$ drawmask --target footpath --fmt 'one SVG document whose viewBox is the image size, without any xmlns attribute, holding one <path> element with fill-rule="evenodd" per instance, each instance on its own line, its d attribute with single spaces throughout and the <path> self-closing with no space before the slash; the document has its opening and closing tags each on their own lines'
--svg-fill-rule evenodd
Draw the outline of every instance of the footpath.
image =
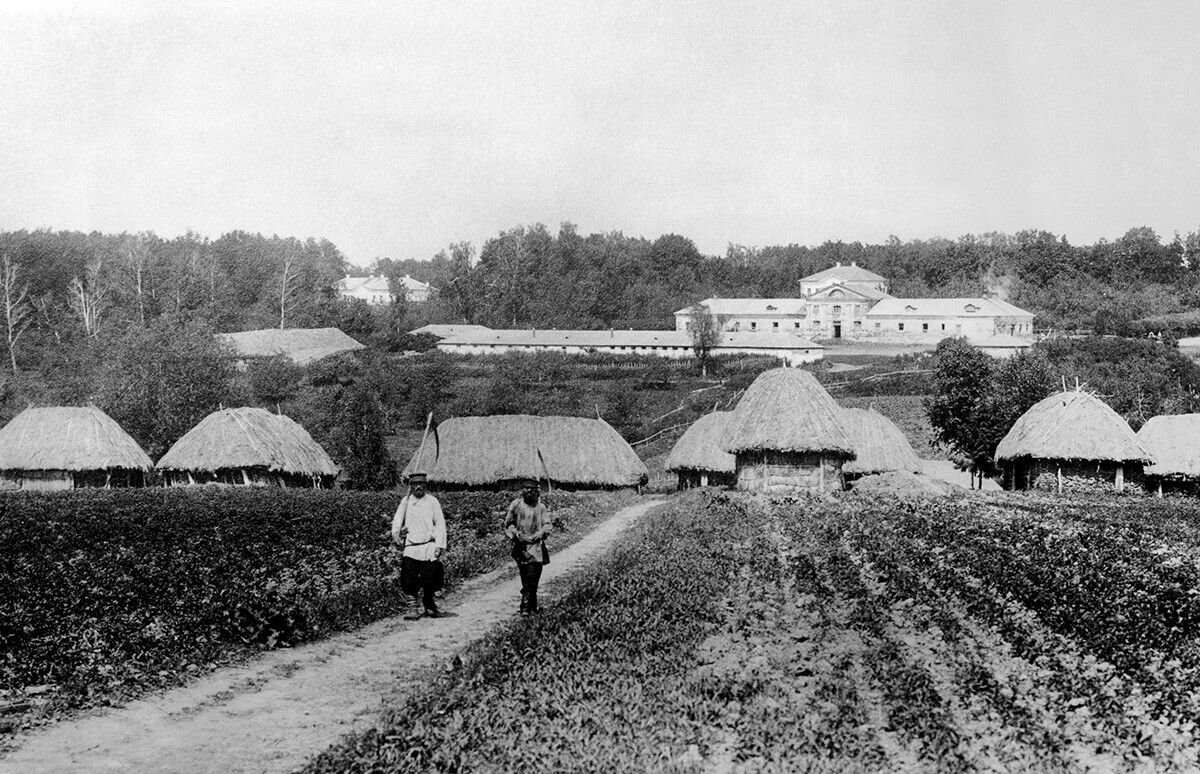
<svg viewBox="0 0 1200 774">
<path fill-rule="evenodd" d="M 429 669 L 445 668 L 459 651 L 517 613 L 520 584 L 512 565 L 468 581 L 441 602 L 442 618 L 408 621 L 399 616 L 317 642 L 265 653 L 250 664 L 218 670 L 192 684 L 118 708 L 36 730 L 17 743 L 21 746 L 0 759 L 0 772 L 16 774 L 122 772 L 193 774 L 291 772 L 346 734 L 373 728 L 385 704 L 398 703 Z M 542 601 L 549 604 L 568 587 L 567 580 L 617 542 L 627 528 L 664 500 L 649 500 L 623 508 L 578 542 L 554 555 L 544 571 Z"/>
</svg>

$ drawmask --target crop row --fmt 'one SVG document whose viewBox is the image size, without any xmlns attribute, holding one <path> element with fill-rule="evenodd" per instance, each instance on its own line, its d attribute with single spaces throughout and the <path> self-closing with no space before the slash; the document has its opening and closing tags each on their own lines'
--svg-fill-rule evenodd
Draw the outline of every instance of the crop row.
<svg viewBox="0 0 1200 774">
<path fill-rule="evenodd" d="M 248 655 L 257 649 L 287 645 L 355 627 L 401 610 L 406 602 L 399 590 L 399 555 L 389 541 L 390 518 L 399 497 L 393 493 L 219 489 L 136 490 L 7 495 L 0 503 L 0 675 L 0 700 L 14 701 L 33 689 L 35 715 L 57 714 L 83 705 L 115 703 L 153 688 L 175 684 L 195 672 Z M 508 555 L 501 529 L 505 494 L 443 494 L 449 537 L 448 584 L 493 568 Z M 614 496 L 551 495 L 562 541 L 571 540 L 612 510 Z"/>
<path fill-rule="evenodd" d="M 741 496 L 692 493 L 663 511 L 541 620 L 520 622 L 467 653 L 466 666 L 395 710 L 390 724 L 348 740 L 311 763 L 309 772 L 437 769 L 707 770 L 977 771 L 1196 770 L 1200 757 L 1193 719 L 1200 710 L 1195 596 L 1200 588 L 1200 518 L 1185 504 L 1029 497 L 1011 504 L 982 497 L 936 503 L 864 498 L 774 504 Z"/>
</svg>

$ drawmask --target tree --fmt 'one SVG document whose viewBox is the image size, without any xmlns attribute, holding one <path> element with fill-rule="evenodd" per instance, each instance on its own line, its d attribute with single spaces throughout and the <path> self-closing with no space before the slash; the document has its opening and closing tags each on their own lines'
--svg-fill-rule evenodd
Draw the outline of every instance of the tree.
<svg viewBox="0 0 1200 774">
<path fill-rule="evenodd" d="M 443 251 L 432 260 L 435 266 L 444 265 L 449 276 L 439 290 L 439 297 L 453 308 L 455 318 L 465 323 L 475 323 L 480 313 L 485 289 L 482 280 L 482 273 L 477 270 L 474 247 L 468 242 L 461 242 L 450 245 L 449 252 Z"/>
<path fill-rule="evenodd" d="M 721 341 L 723 323 L 719 316 L 715 315 L 702 303 L 697 303 L 689 309 L 690 315 L 689 330 L 695 355 L 700 366 L 702 377 L 707 378 L 707 367 L 711 359 L 711 352 Z"/>
<path fill-rule="evenodd" d="M 286 318 L 289 311 L 295 306 L 297 290 L 296 284 L 300 276 L 298 261 L 299 256 L 290 250 L 285 253 L 279 277 L 279 302 L 280 318 L 279 327 L 283 330 L 286 326 Z"/>
<path fill-rule="evenodd" d="M 303 374 L 303 369 L 292 361 L 290 357 L 281 354 L 270 357 L 256 359 L 247 366 L 247 375 L 254 399 L 261 405 L 278 409 L 280 405 L 294 398 L 299 388 Z"/>
<path fill-rule="evenodd" d="M 97 404 L 135 438 L 152 458 L 157 459 L 177 440 L 206 416 L 224 405 L 244 405 L 248 397 L 244 384 L 236 368 L 236 355 L 203 325 L 153 322 L 146 328 L 134 327 L 123 333 L 106 334 L 96 345 L 104 350 L 104 360 L 100 370 L 95 397 Z"/>
<path fill-rule="evenodd" d="M 68 303 L 78 317 L 87 337 L 92 338 L 98 334 L 102 317 L 107 308 L 107 283 L 103 273 L 104 258 L 94 254 L 86 263 L 84 275 L 75 277 L 71 280 L 68 291 Z"/>
<path fill-rule="evenodd" d="M 202 325 L 159 322 L 144 328 L 132 328 L 122 334 L 110 334 L 96 344 L 104 351 L 104 360 L 97 381 L 96 403 L 135 439 L 155 461 L 199 421 L 223 406 L 239 406 L 246 403 L 246 390 L 236 366 L 236 355 Z"/>
<path fill-rule="evenodd" d="M 16 356 L 16 343 L 31 322 L 32 307 L 27 299 L 29 287 L 27 283 L 21 284 L 19 266 L 14 262 L 10 253 L 5 251 L 0 262 L 0 287 L 3 291 L 6 331 L 11 365 L 14 375 L 18 372 Z"/>
<path fill-rule="evenodd" d="M 994 364 L 991 357 L 971 345 L 965 338 L 955 337 L 941 341 L 935 351 L 936 364 L 934 370 L 934 396 L 925 402 L 926 411 L 935 432 L 935 439 L 961 456 L 973 474 L 991 468 L 991 456 L 982 431 L 981 420 L 985 413 Z"/>
<path fill-rule="evenodd" d="M 327 450 L 341 466 L 351 489 L 391 489 L 397 483 L 398 473 L 385 441 L 384 429 L 387 425 L 378 396 L 361 380 L 345 388 L 338 397 L 331 424 L 325 440 Z"/>
<path fill-rule="evenodd" d="M 145 297 L 145 274 L 151 257 L 150 242 L 152 235 L 147 233 L 143 233 L 124 237 L 122 241 L 121 254 L 133 285 L 136 299 L 139 324 L 144 326 L 146 322 Z"/>
<path fill-rule="evenodd" d="M 934 397 L 926 402 L 926 409 L 938 441 L 963 457 L 973 474 L 994 473 L 994 454 L 999 443 L 1022 414 L 1053 391 L 1055 381 L 1053 365 L 1042 351 L 1022 353 L 998 362 L 971 345 L 963 337 L 942 340 L 935 353 Z"/>
</svg>

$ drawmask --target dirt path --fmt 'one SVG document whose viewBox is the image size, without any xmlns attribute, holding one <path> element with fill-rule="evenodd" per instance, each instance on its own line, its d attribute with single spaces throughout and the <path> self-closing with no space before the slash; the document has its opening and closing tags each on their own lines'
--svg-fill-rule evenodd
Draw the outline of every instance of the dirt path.
<svg viewBox="0 0 1200 774">
<path fill-rule="evenodd" d="M 31 733 L 17 750 L 0 759 L 0 771 L 26 774 L 78 772 L 167 772 L 187 774 L 206 772 L 283 772 L 293 770 L 348 732 L 372 728 L 386 698 L 402 695 L 427 669 L 448 663 L 456 652 L 516 612 L 520 585 L 514 567 L 506 567 L 468 582 L 444 599 L 442 608 L 448 615 L 436 620 L 408 621 L 398 617 L 380 621 L 362 629 L 292 649 L 268 652 L 248 665 L 220 670 L 190 685 L 101 714 L 59 724 Z M 551 603 L 567 584 L 555 582 L 573 574 L 616 542 L 622 532 L 662 500 L 652 500 L 625 507 L 569 548 L 555 555 L 543 574 L 544 600 Z"/>
</svg>

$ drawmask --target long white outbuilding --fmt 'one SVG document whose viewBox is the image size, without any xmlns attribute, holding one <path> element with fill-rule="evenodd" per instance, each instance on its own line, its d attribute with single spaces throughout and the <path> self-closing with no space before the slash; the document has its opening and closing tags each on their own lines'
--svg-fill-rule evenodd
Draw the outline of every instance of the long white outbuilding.
<svg viewBox="0 0 1200 774">
<path fill-rule="evenodd" d="M 466 331 L 438 342 L 438 349 L 451 353 L 484 355 L 511 352 L 559 352 L 569 354 L 599 353 L 633 355 L 652 355 L 675 359 L 695 358 L 691 334 L 683 331 L 651 330 L 545 330 L 538 329 L 502 330 L 486 329 Z M 791 366 L 824 359 L 824 346 L 788 332 L 766 334 L 723 332 L 719 341 L 710 351 L 713 356 L 734 354 L 772 356 Z"/>
</svg>

